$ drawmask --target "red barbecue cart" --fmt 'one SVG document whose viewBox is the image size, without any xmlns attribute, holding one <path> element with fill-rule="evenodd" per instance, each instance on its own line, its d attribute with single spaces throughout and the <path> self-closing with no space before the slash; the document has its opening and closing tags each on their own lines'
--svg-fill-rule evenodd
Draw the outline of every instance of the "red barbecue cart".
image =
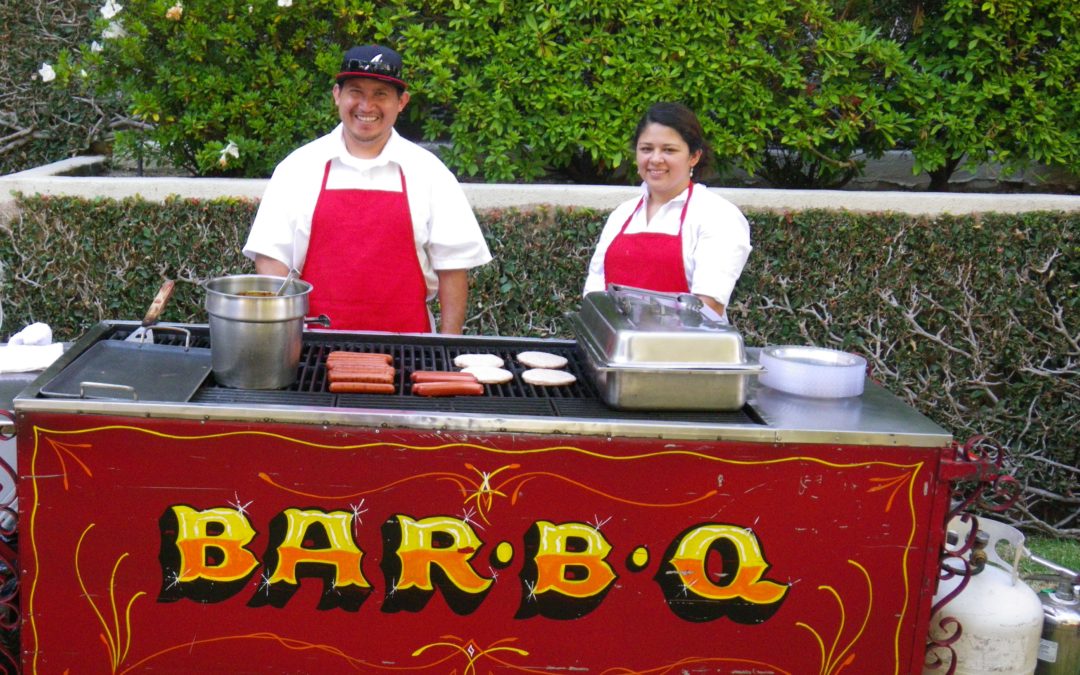
<svg viewBox="0 0 1080 675">
<path fill-rule="evenodd" d="M 751 382 L 746 406 L 730 412 L 619 411 L 604 404 L 587 374 L 576 341 L 356 333 L 305 333 L 298 380 L 286 390 L 260 391 L 221 388 L 206 371 L 207 326 L 190 324 L 191 344 L 151 345 L 161 353 L 139 351 L 126 339 L 139 323 L 106 321 L 89 332 L 15 400 L 19 468 L 22 653 L 24 672 L 553 673 L 894 674 L 921 672 L 952 480 L 963 473 L 951 435 L 871 381 L 859 397 L 825 400 L 786 395 Z M 412 370 L 449 370 L 456 355 L 475 352 L 500 354 L 516 377 L 475 397 L 413 397 L 407 385 Z M 399 377 L 394 395 L 329 394 L 324 359 L 334 349 L 391 354 Z M 579 380 L 568 388 L 524 385 L 513 356 L 526 348 L 562 354 Z M 147 395 L 126 388 L 133 378 L 156 387 Z M 91 349 L 107 356 L 79 361 Z"/>
</svg>

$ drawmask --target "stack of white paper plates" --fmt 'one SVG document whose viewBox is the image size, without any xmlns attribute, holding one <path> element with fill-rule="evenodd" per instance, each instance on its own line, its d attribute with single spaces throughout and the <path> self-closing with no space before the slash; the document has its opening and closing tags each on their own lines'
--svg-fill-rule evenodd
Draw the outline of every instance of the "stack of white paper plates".
<svg viewBox="0 0 1080 675">
<path fill-rule="evenodd" d="M 866 374 L 866 362 L 864 358 L 846 352 L 809 346 L 775 346 L 762 349 L 758 361 L 767 370 L 759 377 L 761 384 L 788 393 L 817 398 L 839 398 L 862 395 Z"/>
</svg>

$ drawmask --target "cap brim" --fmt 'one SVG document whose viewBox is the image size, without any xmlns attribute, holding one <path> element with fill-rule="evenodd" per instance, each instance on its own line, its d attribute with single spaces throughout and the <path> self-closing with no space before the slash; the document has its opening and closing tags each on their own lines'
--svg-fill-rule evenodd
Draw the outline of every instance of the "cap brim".
<svg viewBox="0 0 1080 675">
<path fill-rule="evenodd" d="M 406 83 L 402 80 L 385 75 L 360 71 L 342 71 L 335 77 L 338 84 L 347 79 L 359 77 L 374 79 L 393 84 L 403 89 L 407 89 Z"/>
</svg>

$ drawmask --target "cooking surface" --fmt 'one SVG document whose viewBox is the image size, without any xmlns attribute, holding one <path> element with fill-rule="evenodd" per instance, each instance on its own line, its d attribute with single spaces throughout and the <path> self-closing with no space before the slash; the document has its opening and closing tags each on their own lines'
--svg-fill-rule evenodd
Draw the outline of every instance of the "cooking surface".
<svg viewBox="0 0 1080 675">
<path fill-rule="evenodd" d="M 306 332 L 296 382 L 284 390 L 247 390 L 222 387 L 210 377 L 191 399 L 191 403 L 214 404 L 258 404 L 399 410 L 405 408 L 417 411 L 612 419 L 656 419 L 657 413 L 617 411 L 603 403 L 583 369 L 576 346 L 573 342 L 553 341 L 542 349 L 568 359 L 568 369 L 578 380 L 570 386 L 539 387 L 526 384 L 520 376 L 526 368 L 516 361 L 516 354 L 530 348 L 513 339 L 449 343 L 437 336 L 362 335 L 319 332 Z M 415 371 L 454 371 L 454 357 L 470 353 L 492 353 L 502 358 L 514 377 L 506 384 L 486 385 L 484 396 L 427 397 L 411 395 L 411 373 Z M 397 393 L 390 395 L 356 394 L 335 394 L 328 391 L 326 360 L 328 354 L 336 350 L 390 354 L 394 360 Z M 727 412 L 663 412 L 663 418 L 686 422 L 745 424 L 762 424 L 748 407 L 742 410 Z M 196 347 L 209 346 L 208 331 L 193 330 L 192 344 Z M 182 344 L 183 337 L 162 333 L 157 342 Z M 124 339 L 128 332 L 118 330 L 108 339 Z"/>
<path fill-rule="evenodd" d="M 305 424 L 424 429 L 438 432 L 547 434 L 742 441 L 771 443 L 842 443 L 862 445 L 942 447 L 953 443 L 950 433 L 869 379 L 862 396 L 830 400 L 805 398 L 770 389 L 751 377 L 746 406 L 731 412 L 661 410 L 657 411 L 618 411 L 603 402 L 586 373 L 584 357 L 575 341 L 552 339 L 305 331 L 297 381 L 284 390 L 243 390 L 220 386 L 211 374 L 188 401 L 178 402 L 53 398 L 40 394 L 40 389 L 90 347 L 101 340 L 122 340 L 140 326 L 138 322 L 105 321 L 92 328 L 13 402 L 16 412 L 32 410 L 151 418 L 235 420 L 255 424 Z M 410 374 L 417 370 L 454 370 L 453 357 L 467 353 L 491 353 L 500 356 L 515 377 L 505 385 L 486 385 L 484 396 L 424 397 L 410 394 Z M 329 393 L 325 365 L 327 354 L 336 350 L 390 353 L 396 370 L 395 395 Z M 522 366 L 514 360 L 519 351 L 548 351 L 566 357 L 577 382 L 567 387 L 534 387 L 521 381 Z M 195 348 L 209 347 L 209 330 L 206 324 L 186 325 Z M 181 345 L 182 335 L 170 331 L 155 331 L 156 343 Z M 756 365 L 759 348 L 748 347 L 748 358 Z"/>
</svg>

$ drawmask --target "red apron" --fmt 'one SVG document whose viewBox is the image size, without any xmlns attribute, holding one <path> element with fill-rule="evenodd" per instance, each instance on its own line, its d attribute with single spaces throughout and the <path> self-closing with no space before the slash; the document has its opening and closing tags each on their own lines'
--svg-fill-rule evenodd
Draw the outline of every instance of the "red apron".
<svg viewBox="0 0 1080 675">
<path fill-rule="evenodd" d="M 680 216 L 678 232 L 674 235 L 646 232 L 626 234 L 625 230 L 644 203 L 644 196 L 639 202 L 607 249 L 605 256 L 605 285 L 616 284 L 662 292 L 690 292 L 683 258 L 682 229 L 687 209 L 693 190 L 693 183 L 690 183 L 688 195 Z"/>
<path fill-rule="evenodd" d="M 331 318 L 331 328 L 346 330 L 373 330 L 395 332 L 431 332 L 431 325 L 426 302 L 427 288 L 415 248 L 412 222 L 404 174 L 399 168 L 402 188 L 400 192 L 376 190 L 327 190 L 326 186 L 331 164 L 328 160 L 312 219 L 311 235 L 305 264 L 301 276 L 313 285 L 309 313 L 313 315 L 325 314 Z"/>
</svg>

